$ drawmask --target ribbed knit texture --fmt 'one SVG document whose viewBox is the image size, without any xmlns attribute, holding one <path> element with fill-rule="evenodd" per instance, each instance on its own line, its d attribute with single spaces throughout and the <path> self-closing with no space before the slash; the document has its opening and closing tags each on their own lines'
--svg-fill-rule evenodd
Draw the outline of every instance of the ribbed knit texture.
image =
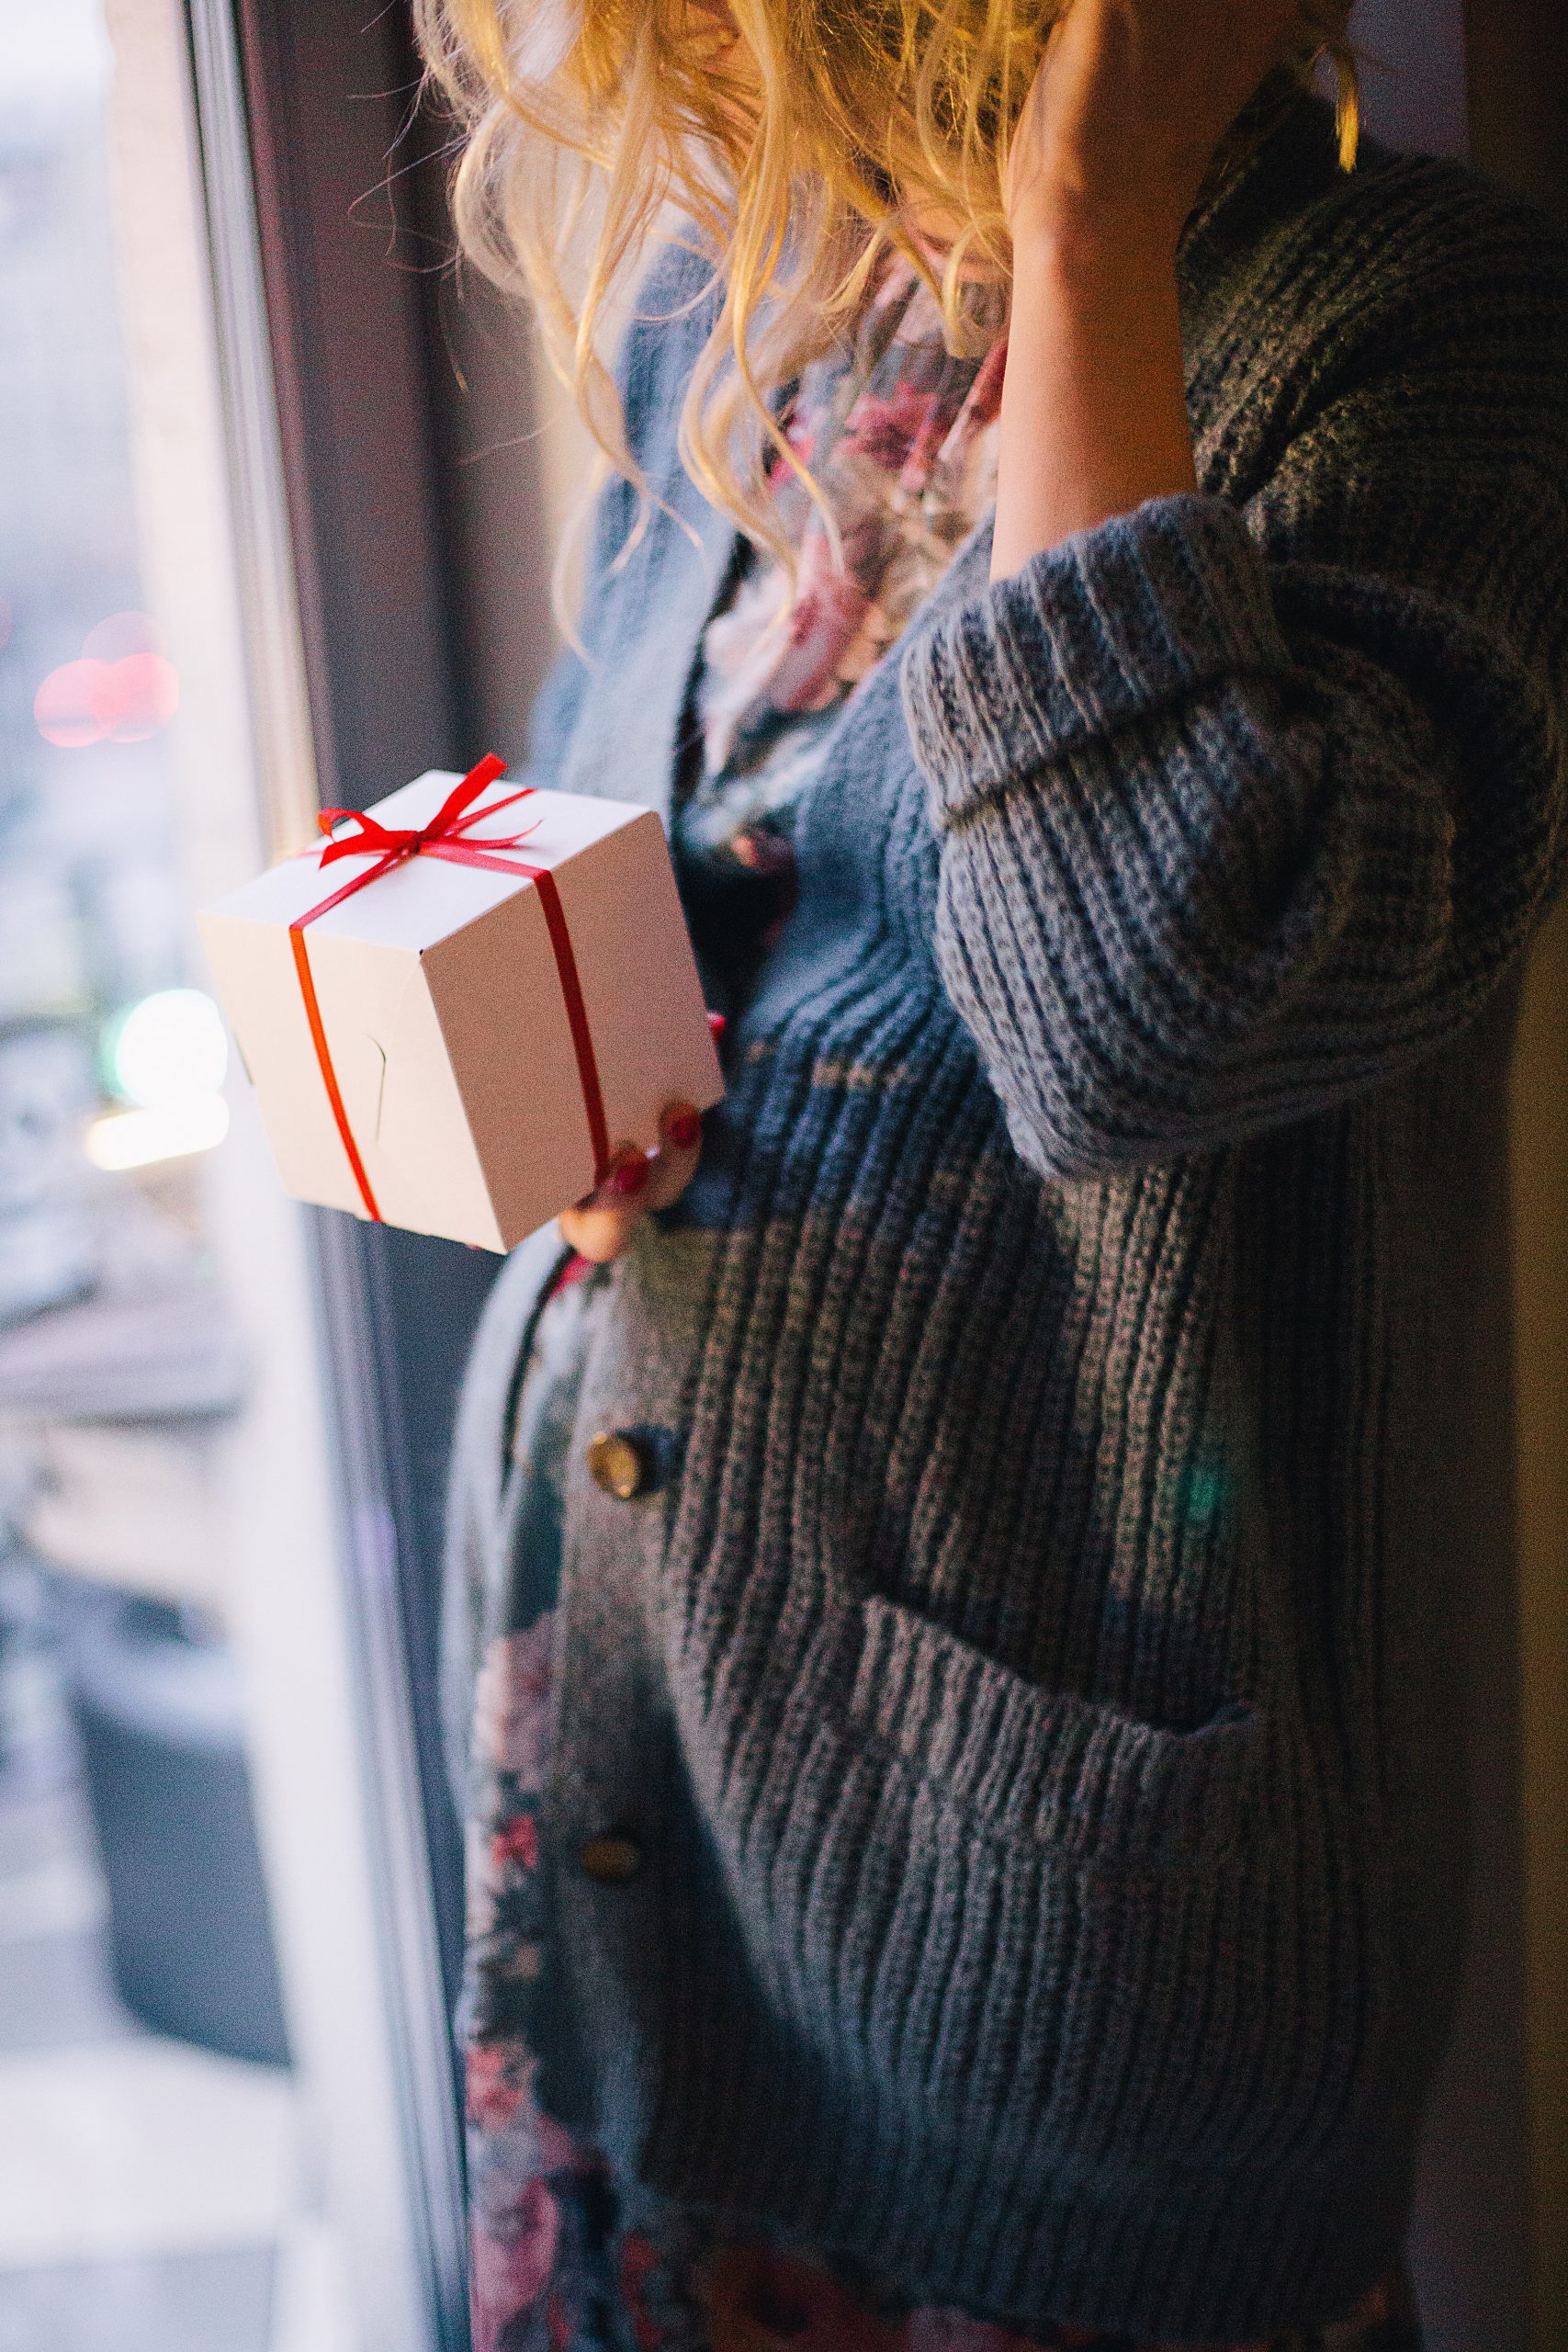
<svg viewBox="0 0 1568 2352">
<path fill-rule="evenodd" d="M 626 2178 L 906 2280 L 912 2295 L 1015 2324 L 1067 2319 L 1174 2338 L 1236 2339 L 1337 2316 L 1376 2279 L 1401 2232 L 1422 2097 L 1442 2047 L 1462 1940 L 1462 1593 L 1507 1522 L 1504 1487 L 1469 1451 L 1485 1372 L 1470 1342 L 1495 1229 L 1513 976 L 1563 867 L 1568 637 L 1568 255 L 1542 219 L 1456 166 L 1370 152 L 1353 178 L 1337 176 L 1327 108 L 1305 97 L 1182 244 L 1183 320 L 1201 493 L 1156 500 L 990 582 L 982 528 L 903 645 L 848 705 L 798 827 L 803 901 L 731 1046 L 731 1087 L 686 1204 L 641 1231 L 589 1372 L 581 1428 L 656 1426 L 677 1438 L 682 1466 L 661 1493 L 627 1505 L 577 1479 L 569 1526 L 567 1652 L 551 1828 L 563 1851 L 611 1822 L 633 1826 L 649 1859 L 624 1887 L 563 1874 L 560 1932 L 590 2068 L 580 2112 Z M 728 537 L 680 475 L 673 421 L 705 315 L 634 330 L 624 364 L 634 447 L 705 550 L 662 515 L 617 571 L 631 494 L 606 495 L 586 604 L 592 666 L 564 662 L 540 707 L 537 772 L 575 788 L 666 802 L 686 677 Z M 465 1399 L 453 1492 L 453 1584 L 488 1574 L 513 1370 L 552 1244 L 521 1250 L 499 1284 Z M 676 255 L 649 307 L 676 312 L 701 276 Z"/>
</svg>

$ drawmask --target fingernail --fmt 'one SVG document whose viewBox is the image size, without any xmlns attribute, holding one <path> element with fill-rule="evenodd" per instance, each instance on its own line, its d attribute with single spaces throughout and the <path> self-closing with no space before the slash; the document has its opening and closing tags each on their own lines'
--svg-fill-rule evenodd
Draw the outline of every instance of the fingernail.
<svg viewBox="0 0 1568 2352">
<path fill-rule="evenodd" d="M 685 1149 L 696 1145 L 701 1134 L 701 1122 L 697 1111 L 690 1105 L 682 1105 L 667 1113 L 662 1123 L 663 1133 L 667 1140 L 679 1148 Z"/>
<path fill-rule="evenodd" d="M 706 1016 L 709 1028 L 716 1041 L 722 1037 L 728 1025 L 727 1017 L 721 1013 L 708 1010 Z"/>
<path fill-rule="evenodd" d="M 647 1186 L 650 1171 L 647 1158 L 639 1151 L 636 1156 L 624 1159 L 613 1170 L 610 1180 L 611 1189 L 623 1197 L 634 1197 Z"/>
</svg>

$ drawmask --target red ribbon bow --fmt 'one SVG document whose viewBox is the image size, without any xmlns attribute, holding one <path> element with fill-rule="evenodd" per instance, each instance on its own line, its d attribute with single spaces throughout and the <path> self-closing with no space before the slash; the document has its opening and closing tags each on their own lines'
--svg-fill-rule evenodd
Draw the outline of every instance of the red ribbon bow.
<svg viewBox="0 0 1568 2352">
<path fill-rule="evenodd" d="M 488 786 L 505 774 L 505 763 L 492 753 L 477 763 L 452 790 L 425 826 L 416 829 L 389 829 L 366 811 L 331 808 L 319 812 L 319 829 L 330 838 L 319 860 L 323 868 L 346 855 L 378 854 L 384 861 L 376 873 L 388 870 L 391 865 L 420 854 L 451 854 L 451 844 L 463 842 L 469 826 L 532 796 L 533 787 L 525 787 L 482 808 L 475 805 Z M 482 846 L 491 849 L 515 847 L 534 827 L 503 838 L 487 837 Z M 336 826 L 345 823 L 357 827 L 357 834 L 334 839 Z M 378 876 L 374 872 L 359 878 L 350 888 L 358 888 Z"/>
<path fill-rule="evenodd" d="M 476 805 L 485 789 L 505 773 L 505 763 L 491 753 L 476 764 L 452 790 L 428 822 L 418 829 L 390 829 L 365 811 L 323 809 L 318 822 L 329 840 L 319 854 L 322 868 L 346 856 L 373 856 L 377 861 L 289 925 L 294 960 L 319 1067 L 341 1140 L 369 1219 L 383 1221 L 347 1119 L 326 1038 L 304 939 L 306 926 L 412 856 L 426 854 L 503 873 L 534 883 L 546 920 L 573 1044 L 593 1156 L 596 1184 L 607 1174 L 610 1156 L 607 1128 L 593 1048 L 571 944 L 553 873 L 491 852 L 514 850 L 534 828 L 502 838 L 468 839 L 468 827 L 533 795 L 526 786 L 483 808 Z M 347 822 L 357 831 L 339 838 L 335 828 Z"/>
</svg>

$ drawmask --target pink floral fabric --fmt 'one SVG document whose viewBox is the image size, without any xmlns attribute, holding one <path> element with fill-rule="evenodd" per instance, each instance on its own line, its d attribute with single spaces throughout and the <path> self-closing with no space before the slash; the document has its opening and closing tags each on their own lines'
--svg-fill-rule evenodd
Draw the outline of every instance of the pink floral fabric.
<svg viewBox="0 0 1568 2352">
<path fill-rule="evenodd" d="M 828 513 L 813 502 L 802 474 L 781 458 L 771 476 L 776 517 L 797 551 L 795 594 L 784 564 L 767 560 L 744 577 L 731 604 L 711 620 L 705 636 L 700 698 L 708 776 L 754 768 L 753 746 L 773 758 L 781 719 L 818 718 L 834 709 L 893 644 L 995 493 L 996 438 L 1005 354 L 998 297 L 980 288 L 971 292 L 974 331 L 994 337 L 984 358 L 957 357 L 947 352 L 937 300 L 910 269 L 890 272 L 860 323 L 848 367 L 827 362 L 807 374 L 788 419 L 785 438 L 821 492 Z"/>
<path fill-rule="evenodd" d="M 587 2254 L 583 2191 L 604 2170 L 592 2154 L 553 2122 L 537 2098 L 537 2025 L 532 1998 L 542 1979 L 546 1950 L 546 1895 L 541 1875 L 539 1815 L 547 1763 L 556 1616 L 546 1609 L 526 1628 L 498 1635 L 485 1653 L 476 1696 L 474 1749 L 480 1800 L 469 1820 L 467 1860 L 468 2034 L 465 2060 L 470 2233 L 470 2306 L 474 2352 L 522 2352 L 525 2346 L 586 2346 L 581 2322 Z"/>
<path fill-rule="evenodd" d="M 909 266 L 886 272 L 847 345 L 806 372 L 785 419 L 785 439 L 823 498 L 818 506 L 797 465 L 781 457 L 770 476 L 776 517 L 795 553 L 795 579 L 783 562 L 753 553 L 705 631 L 696 692 L 700 770 L 674 813 L 673 832 L 688 885 L 745 877 L 747 888 L 724 897 L 720 922 L 753 932 L 759 956 L 767 954 L 793 905 L 792 817 L 817 767 L 827 729 L 855 687 L 892 646 L 994 496 L 997 429 L 1005 353 L 1000 300 L 994 288 L 970 288 L 968 323 L 981 356 L 955 356 L 945 349 L 939 303 Z"/>
</svg>

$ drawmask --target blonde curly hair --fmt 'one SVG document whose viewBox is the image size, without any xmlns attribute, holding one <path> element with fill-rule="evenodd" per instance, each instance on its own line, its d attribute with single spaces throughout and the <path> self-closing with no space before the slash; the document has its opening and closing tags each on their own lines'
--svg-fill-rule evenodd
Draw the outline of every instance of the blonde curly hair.
<svg viewBox="0 0 1568 2352">
<path fill-rule="evenodd" d="M 829 348 L 888 252 L 904 254 L 938 290 L 952 347 L 964 347 L 963 275 L 976 266 L 1006 277 L 1010 257 L 1001 196 L 1009 138 L 1053 27 L 1071 0 L 414 0 L 421 51 L 462 128 L 452 199 L 461 249 L 488 277 L 532 300 L 549 359 L 610 467 L 649 494 L 629 449 L 604 351 L 606 322 L 635 278 L 650 237 L 673 218 L 709 260 L 722 300 L 681 418 L 681 455 L 696 485 L 754 538 L 783 555 L 764 491 L 764 464 L 781 437 L 770 397 Z M 1359 122 L 1356 60 L 1347 31 L 1351 0 L 1302 0 L 1302 40 L 1287 62 L 1303 83 L 1326 57 L 1336 76 L 1341 163 L 1354 164 Z M 1229 171 L 1266 128 L 1254 106 L 1244 114 L 1211 166 L 1211 183 Z M 953 225 L 939 278 L 912 223 L 932 216 Z"/>
</svg>

